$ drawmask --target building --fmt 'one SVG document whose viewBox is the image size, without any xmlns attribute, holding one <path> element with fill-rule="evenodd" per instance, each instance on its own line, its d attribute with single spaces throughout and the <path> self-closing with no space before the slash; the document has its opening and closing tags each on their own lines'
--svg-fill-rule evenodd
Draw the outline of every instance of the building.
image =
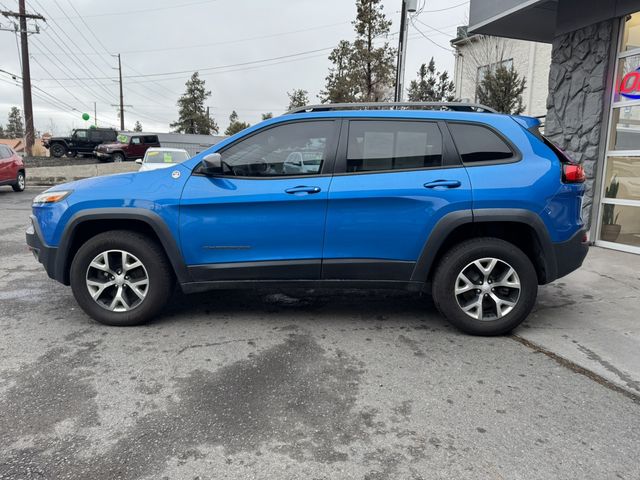
<svg viewBox="0 0 640 480">
<path fill-rule="evenodd" d="M 474 34 L 468 34 L 468 27 L 459 27 L 457 36 L 451 43 L 455 50 L 455 66 L 454 79 L 456 95 L 466 101 L 477 102 L 477 87 L 483 77 L 484 73 L 498 65 L 505 65 L 508 69 L 512 66 L 526 81 L 526 87 L 523 94 L 524 114 L 537 117 L 544 117 L 546 113 L 546 105 L 548 93 L 548 83 L 551 58 L 551 45 L 544 43 Z"/>
<path fill-rule="evenodd" d="M 225 139 L 227 136 L 192 134 L 170 133 L 152 133 L 157 136 L 162 147 L 184 149 L 192 156 L 194 156 Z M 134 131 L 129 133 L 135 135 Z"/>
<path fill-rule="evenodd" d="M 598 245 L 640 254 L 640 0 L 470 0 L 469 34 L 483 34 L 550 44 L 552 48 L 545 134 L 576 160 L 583 162 L 588 177 L 583 212 L 584 219 L 590 226 L 590 238 Z"/>
</svg>

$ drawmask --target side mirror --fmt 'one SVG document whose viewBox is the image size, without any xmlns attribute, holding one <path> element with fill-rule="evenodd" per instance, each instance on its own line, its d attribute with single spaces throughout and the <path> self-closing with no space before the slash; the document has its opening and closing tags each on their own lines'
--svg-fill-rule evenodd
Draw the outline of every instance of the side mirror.
<svg viewBox="0 0 640 480">
<path fill-rule="evenodd" d="M 202 161 L 201 164 L 203 172 L 207 175 L 219 175 L 223 173 L 221 154 L 217 153 L 213 153 L 205 156 Z"/>
<path fill-rule="evenodd" d="M 143 162 L 143 160 L 141 159 L 137 159 L 136 158 L 135 163 L 140 164 L 144 163 Z"/>
</svg>

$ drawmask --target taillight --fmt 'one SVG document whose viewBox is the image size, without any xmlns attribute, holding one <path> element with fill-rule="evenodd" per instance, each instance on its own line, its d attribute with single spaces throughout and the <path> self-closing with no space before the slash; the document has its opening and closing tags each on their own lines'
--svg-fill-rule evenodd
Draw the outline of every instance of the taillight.
<svg viewBox="0 0 640 480">
<path fill-rule="evenodd" d="M 563 164 L 563 183 L 583 183 L 586 179 L 585 171 L 581 165 L 577 164 Z"/>
<path fill-rule="evenodd" d="M 584 183 L 586 179 L 586 175 L 582 166 L 574 161 L 562 150 L 545 137 L 543 137 L 544 142 L 556 155 L 562 165 L 562 179 L 564 183 Z"/>
</svg>

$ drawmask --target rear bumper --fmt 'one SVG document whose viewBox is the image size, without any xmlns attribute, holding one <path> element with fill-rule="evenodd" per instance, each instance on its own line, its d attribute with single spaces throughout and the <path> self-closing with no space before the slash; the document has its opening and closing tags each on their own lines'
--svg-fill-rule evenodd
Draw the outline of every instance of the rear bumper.
<svg viewBox="0 0 640 480">
<path fill-rule="evenodd" d="M 48 246 L 44 241 L 40 230 L 37 221 L 34 216 L 31 216 L 30 221 L 31 223 L 27 229 L 26 234 L 26 242 L 30 251 L 34 254 L 35 258 L 43 265 L 49 277 L 56 280 L 56 261 L 58 249 L 55 247 Z"/>
<path fill-rule="evenodd" d="M 582 229 L 577 232 L 567 242 L 557 243 L 553 244 L 556 262 L 556 279 L 561 278 L 580 268 L 587 255 L 589 249 L 589 245 L 587 239 L 586 230 Z"/>
</svg>

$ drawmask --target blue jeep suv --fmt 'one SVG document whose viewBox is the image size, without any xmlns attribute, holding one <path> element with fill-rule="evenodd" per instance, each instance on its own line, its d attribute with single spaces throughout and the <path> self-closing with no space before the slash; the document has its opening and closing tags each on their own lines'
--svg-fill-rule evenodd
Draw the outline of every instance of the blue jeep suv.
<svg viewBox="0 0 640 480">
<path fill-rule="evenodd" d="M 485 107 L 461 103 L 443 104 L 357 104 L 308 106 L 248 128 L 193 158 L 169 169 L 98 177 L 57 186 L 36 197 L 26 241 L 51 278 L 71 287 L 77 302 L 87 314 L 104 324 L 125 326 L 143 323 L 163 310 L 177 282 L 185 293 L 216 289 L 274 287 L 390 288 L 431 292 L 437 308 L 453 325 L 470 334 L 497 335 L 510 331 L 525 319 L 535 304 L 538 285 L 549 283 L 579 267 L 587 254 L 587 238 L 581 217 L 584 171 L 539 133 L 537 119 L 498 114 Z"/>
</svg>

